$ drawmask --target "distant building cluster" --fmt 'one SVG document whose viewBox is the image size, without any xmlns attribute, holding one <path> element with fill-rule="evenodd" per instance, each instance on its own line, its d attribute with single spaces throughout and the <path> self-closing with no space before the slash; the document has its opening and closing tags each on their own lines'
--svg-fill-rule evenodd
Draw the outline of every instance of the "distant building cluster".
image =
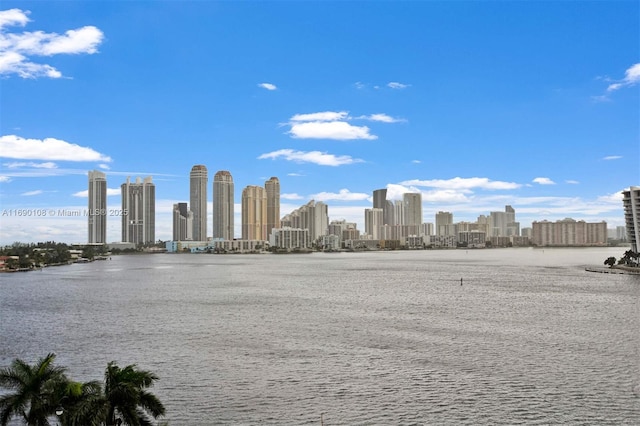
<svg viewBox="0 0 640 426">
<path fill-rule="evenodd" d="M 554 222 L 534 221 L 531 228 L 521 228 L 514 208 L 507 204 L 504 210 L 478 216 L 475 222 L 454 222 L 453 212 L 439 211 L 434 215 L 435 223 L 423 222 L 422 194 L 418 193 L 404 193 L 401 200 L 388 200 L 386 189 L 373 190 L 373 206 L 364 210 L 364 232 L 358 229 L 356 223 L 339 220 L 330 221 L 328 205 L 323 202 L 312 200 L 284 216 L 280 216 L 280 183 L 278 177 L 270 177 L 263 186 L 249 185 L 243 189 L 241 194 L 241 238 L 235 238 L 234 185 L 231 173 L 225 170 L 216 172 L 213 179 L 213 217 L 211 237 L 207 233 L 207 201 L 208 171 L 205 165 L 195 165 L 190 172 L 190 201 L 173 204 L 173 228 L 172 241 L 166 244 L 167 250 L 173 252 L 192 251 L 227 252 L 288 251 L 319 249 L 329 250 L 449 248 L 462 247 L 473 248 L 515 246 L 602 246 L 607 244 L 608 238 L 631 242 L 633 251 L 637 251 L 640 237 L 640 187 L 633 187 L 623 193 L 626 226 L 608 230 L 606 222 L 589 223 L 568 218 Z M 133 182 L 128 177 L 122 185 L 122 209 L 118 211 L 122 222 L 122 242 L 139 245 L 155 242 L 155 187 L 150 176 Z M 107 186 L 105 173 L 93 170 L 89 172 L 89 196 L 88 243 L 101 244 L 106 243 L 106 225 L 107 213 L 106 196 Z"/>
</svg>

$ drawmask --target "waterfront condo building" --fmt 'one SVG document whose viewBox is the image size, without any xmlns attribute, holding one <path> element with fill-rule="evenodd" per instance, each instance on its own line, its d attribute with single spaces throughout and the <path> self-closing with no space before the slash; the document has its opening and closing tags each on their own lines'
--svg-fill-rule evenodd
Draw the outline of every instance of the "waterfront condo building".
<svg viewBox="0 0 640 426">
<path fill-rule="evenodd" d="M 234 240 L 234 185 L 232 176 L 229 171 L 219 171 L 214 175 L 213 184 L 213 239 Z"/>
<path fill-rule="evenodd" d="M 539 246 L 603 246 L 607 244 L 607 226 L 606 222 L 588 223 L 584 221 L 577 221 L 570 218 L 554 222 L 544 221 L 534 221 L 532 224 L 532 244 Z"/>
<path fill-rule="evenodd" d="M 267 210 L 267 197 L 265 189 L 260 186 L 251 185 L 244 188 L 242 195 L 242 222 L 241 226 L 242 230 L 242 240 L 259 240 L 264 241 L 268 239 L 266 232 Z"/>
<path fill-rule="evenodd" d="M 450 236 L 455 235 L 455 231 L 453 229 L 453 214 L 450 212 L 438 211 L 435 216 L 435 230 L 436 236 Z"/>
<path fill-rule="evenodd" d="M 95 170 L 88 173 L 88 244 L 102 244 L 106 243 L 107 192 L 106 173 Z"/>
<path fill-rule="evenodd" d="M 267 201 L 267 209 L 266 232 L 267 238 L 270 238 L 272 229 L 276 228 L 280 228 L 280 185 L 278 177 L 272 177 L 265 182 L 265 186 Z"/>
<path fill-rule="evenodd" d="M 318 202 L 311 200 L 306 204 L 288 214 L 281 219 L 281 227 L 287 227 L 305 229 L 309 230 L 309 237 L 312 244 L 316 243 L 321 237 L 327 234 L 329 226 L 328 207 L 324 202 Z"/>
<path fill-rule="evenodd" d="M 629 189 L 622 192 L 623 196 L 623 204 L 626 230 L 627 232 L 627 238 L 631 245 L 631 250 L 636 253 L 638 253 L 640 249 L 639 245 L 640 243 L 640 186 L 631 186 Z"/>
<path fill-rule="evenodd" d="M 419 228 L 423 221 L 422 214 L 423 216 L 422 201 L 421 193 L 403 193 L 404 217 L 404 225 L 415 227 L 415 231 L 410 234 L 417 235 L 419 232 Z"/>
<path fill-rule="evenodd" d="M 155 242 L 155 186 L 152 181 L 152 177 L 148 176 L 142 180 L 139 176 L 133 184 L 128 176 L 125 183 L 121 184 L 122 208 L 121 214 L 122 220 L 122 242 L 128 242 L 138 244 L 145 244 Z"/>
<path fill-rule="evenodd" d="M 190 208 L 193 213 L 193 224 L 192 237 L 194 241 L 207 241 L 207 184 L 208 180 L 207 169 L 204 165 L 196 165 L 192 167 L 190 175 Z"/>
<path fill-rule="evenodd" d="M 173 205 L 173 241 L 192 241 L 193 219 L 193 213 L 188 208 L 187 203 L 177 203 Z"/>
<path fill-rule="evenodd" d="M 369 235 L 370 238 L 376 240 L 380 238 L 380 230 L 383 225 L 384 212 L 382 208 L 372 208 L 370 209 L 365 209 L 365 233 Z"/>
</svg>

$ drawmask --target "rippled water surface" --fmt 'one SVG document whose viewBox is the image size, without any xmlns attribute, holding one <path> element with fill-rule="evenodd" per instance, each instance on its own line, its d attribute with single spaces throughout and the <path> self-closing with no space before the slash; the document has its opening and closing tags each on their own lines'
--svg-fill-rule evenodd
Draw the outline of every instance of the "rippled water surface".
<svg viewBox="0 0 640 426">
<path fill-rule="evenodd" d="M 608 256 L 620 257 L 625 249 L 499 249 L 293 255 L 171 255 L 114 256 L 111 260 L 46 269 L 41 271 L 0 275 L 0 367 L 17 357 L 31 361 L 53 351 L 75 380 L 101 379 L 107 362 L 134 363 L 161 376 L 153 390 L 165 404 L 170 425 L 253 424 L 293 425 L 312 424 L 338 425 L 617 424 L 640 425 L 640 276 L 585 273 L 584 266 L 600 266 Z"/>
</svg>

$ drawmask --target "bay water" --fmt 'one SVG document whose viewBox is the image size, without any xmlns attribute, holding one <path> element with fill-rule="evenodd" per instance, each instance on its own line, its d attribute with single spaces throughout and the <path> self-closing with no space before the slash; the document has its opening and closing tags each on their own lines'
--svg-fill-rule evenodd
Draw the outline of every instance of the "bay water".
<svg viewBox="0 0 640 426">
<path fill-rule="evenodd" d="M 114 256 L 109 260 L 51 268 L 25 273 L 0 274 L 0 367 L 8 366 L 15 357 L 32 362 L 50 352 L 57 353 L 56 363 L 67 367 L 69 376 L 79 381 L 101 380 L 107 363 L 135 364 L 160 376 L 152 390 L 166 406 L 169 425 L 480 425 L 511 424 L 640 425 L 640 276 L 585 272 L 585 266 L 602 267 L 607 256 L 621 257 L 626 248 L 546 249 L 511 249 L 407 251 L 281 255 L 238 255 L 172 254 Z"/>
</svg>

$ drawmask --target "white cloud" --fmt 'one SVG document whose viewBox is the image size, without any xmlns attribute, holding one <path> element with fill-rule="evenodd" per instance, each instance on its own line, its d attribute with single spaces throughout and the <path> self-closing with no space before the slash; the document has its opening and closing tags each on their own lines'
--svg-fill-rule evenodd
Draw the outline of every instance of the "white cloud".
<svg viewBox="0 0 640 426">
<path fill-rule="evenodd" d="M 610 156 L 606 156 L 602 159 L 605 160 L 617 160 L 623 158 L 622 156 L 617 155 L 614 155 Z"/>
<path fill-rule="evenodd" d="M 445 180 L 436 179 L 432 180 L 409 180 L 400 183 L 404 185 L 411 185 L 419 187 L 429 187 L 445 189 L 456 189 L 460 190 L 478 188 L 492 190 L 506 190 L 519 188 L 523 185 L 514 182 L 494 181 L 487 178 L 474 177 L 470 178 L 464 178 L 456 177 L 451 179 Z"/>
<path fill-rule="evenodd" d="M 378 113 L 376 114 L 372 114 L 368 116 L 361 116 L 357 118 L 373 121 L 388 123 L 406 122 L 406 120 L 404 119 L 394 118 L 386 114 L 382 113 Z"/>
<path fill-rule="evenodd" d="M 579 181 L 575 180 L 566 180 L 565 182 L 568 184 L 579 184 Z"/>
<path fill-rule="evenodd" d="M 28 191 L 21 194 L 19 195 L 24 196 L 33 196 L 42 194 L 44 192 L 41 190 L 34 190 L 32 191 Z"/>
<path fill-rule="evenodd" d="M 97 166 L 101 169 L 106 170 L 110 170 L 110 166 L 106 164 L 100 164 Z"/>
<path fill-rule="evenodd" d="M 94 26 L 85 26 L 78 29 L 66 31 L 63 35 L 55 33 L 46 33 L 42 31 L 15 33 L 7 33 L 5 27 L 12 26 L 24 26 L 30 21 L 28 17 L 29 11 L 23 11 L 19 9 L 0 11 L 0 74 L 10 75 L 15 74 L 23 78 L 36 78 L 41 77 L 58 78 L 62 77 L 62 73 L 50 65 L 32 62 L 28 56 L 51 56 L 59 54 L 92 54 L 97 52 L 97 46 L 103 41 L 104 33 Z"/>
<path fill-rule="evenodd" d="M 386 85 L 390 88 L 395 89 L 403 89 L 409 87 L 410 85 L 397 82 L 390 82 Z"/>
<path fill-rule="evenodd" d="M 421 161 L 419 160 L 412 160 L 411 162 L 414 164 L 421 164 Z"/>
<path fill-rule="evenodd" d="M 359 82 L 354 83 L 354 87 L 359 90 L 361 90 L 365 88 L 366 87 L 364 83 L 357 81 Z"/>
<path fill-rule="evenodd" d="M 531 181 L 542 185 L 553 185 L 556 183 L 549 178 L 545 177 L 538 177 L 536 178 L 535 178 Z"/>
<path fill-rule="evenodd" d="M 84 147 L 61 140 L 52 138 L 46 138 L 42 140 L 36 139 L 28 139 L 13 135 L 0 136 L 0 157 L 19 159 L 46 160 L 79 161 L 99 161 L 110 162 L 111 158 L 88 147 Z"/>
<path fill-rule="evenodd" d="M 305 151 L 295 151 L 291 149 L 283 149 L 269 153 L 266 153 L 259 156 L 258 159 L 276 159 L 281 157 L 288 161 L 292 161 L 300 163 L 312 163 L 325 166 L 337 166 L 363 162 L 363 160 L 353 158 L 349 156 L 337 156 L 317 151 L 303 152 Z"/>
<path fill-rule="evenodd" d="M 305 139 L 321 139 L 352 140 L 359 139 L 374 140 L 378 137 L 370 133 L 370 129 L 366 126 L 355 126 L 343 121 L 331 121 L 329 122 L 312 122 L 294 123 L 288 133 L 294 138 Z"/>
<path fill-rule="evenodd" d="M 291 172 L 293 173 L 288 173 L 287 176 L 295 177 L 299 177 L 304 176 L 303 174 L 299 173 Z"/>
<path fill-rule="evenodd" d="M 28 11 L 24 12 L 19 9 L 16 8 L 8 10 L 0 11 L 0 31 L 3 27 L 11 25 L 25 26 L 29 20 L 27 15 L 31 12 Z"/>
<path fill-rule="evenodd" d="M 8 176 L 0 175 L 0 183 L 7 183 L 11 181 L 11 178 Z"/>
<path fill-rule="evenodd" d="M 346 189 L 342 189 L 337 193 L 323 192 L 311 195 L 310 198 L 319 201 L 329 201 L 333 200 L 342 201 L 354 201 L 367 200 L 370 196 L 369 194 L 361 193 L 353 193 Z"/>
<path fill-rule="evenodd" d="M 290 200 L 299 200 L 304 198 L 304 197 L 296 193 L 287 193 L 285 194 L 281 194 L 280 197 L 281 199 Z"/>
<path fill-rule="evenodd" d="M 321 112 L 304 114 L 296 114 L 291 117 L 290 121 L 295 122 L 313 122 L 334 121 L 347 120 L 349 117 L 348 112 L 343 111 L 339 112 L 330 111 Z"/>
<path fill-rule="evenodd" d="M 57 164 L 52 162 L 37 163 L 31 162 L 13 162 L 9 163 L 5 163 L 2 165 L 10 169 L 17 168 L 21 168 L 25 167 L 34 168 L 53 169 L 57 168 Z"/>
<path fill-rule="evenodd" d="M 640 82 L 640 63 L 636 63 L 630 67 L 625 71 L 625 77 L 621 80 L 611 84 L 607 87 L 607 91 L 610 92 L 615 91 L 623 87 L 632 86 L 639 82 Z"/>
<path fill-rule="evenodd" d="M 107 196 L 121 195 L 121 188 L 107 188 Z M 86 198 L 88 197 L 88 189 L 86 190 L 81 191 L 71 194 L 75 197 Z"/>
<path fill-rule="evenodd" d="M 272 91 L 273 91 L 277 90 L 277 86 L 273 84 L 269 83 L 259 83 L 258 86 L 267 90 Z"/>
</svg>

